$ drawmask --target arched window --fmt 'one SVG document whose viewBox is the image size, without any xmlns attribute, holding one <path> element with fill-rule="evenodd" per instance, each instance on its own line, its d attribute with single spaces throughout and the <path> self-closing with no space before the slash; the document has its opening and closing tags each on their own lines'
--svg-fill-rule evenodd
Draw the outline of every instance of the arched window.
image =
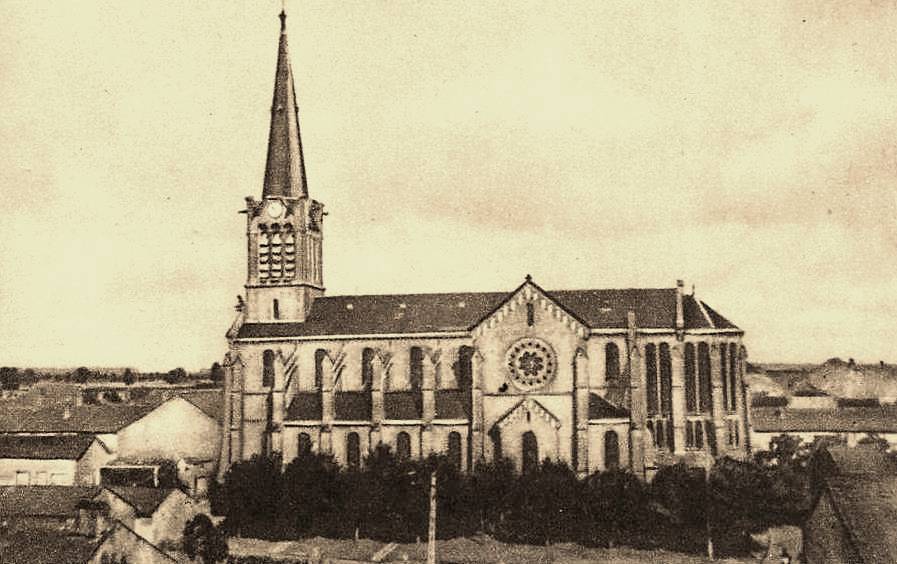
<svg viewBox="0 0 897 564">
<path fill-rule="evenodd" d="M 605 378 L 608 384 L 609 383 L 619 378 L 620 374 L 620 368 L 619 347 L 614 343 L 607 343 L 605 347 Z"/>
<path fill-rule="evenodd" d="M 706 413 L 712 412 L 711 364 L 710 359 L 710 348 L 707 342 L 702 342 L 698 344 L 698 360 L 699 398 L 699 412 Z"/>
<path fill-rule="evenodd" d="M 457 470 L 461 469 L 462 458 L 461 437 L 460 433 L 454 431 L 449 433 L 448 438 L 447 452 L 449 461 Z"/>
<path fill-rule="evenodd" d="M 531 327 L 534 325 L 535 319 L 535 313 L 534 306 L 532 302 L 528 302 L 526 305 L 527 321 L 527 325 Z"/>
<path fill-rule="evenodd" d="M 402 431 L 397 434 L 396 439 L 396 459 L 401 462 L 408 461 L 411 457 L 411 440 L 410 435 L 406 432 Z"/>
<path fill-rule="evenodd" d="M 604 465 L 606 469 L 615 469 L 619 467 L 620 459 L 618 435 L 615 431 L 609 430 L 604 435 Z"/>
<path fill-rule="evenodd" d="M 362 389 L 366 391 L 371 389 L 373 380 L 373 362 L 376 352 L 371 348 L 364 348 L 362 352 L 362 364 L 361 371 Z"/>
<path fill-rule="evenodd" d="M 278 299 L 274 299 L 272 304 L 273 316 L 273 317 L 276 321 L 280 319 L 280 314 L 279 301 Z"/>
<path fill-rule="evenodd" d="M 739 378 L 738 379 L 737 348 L 736 343 L 730 343 L 729 348 L 729 375 L 730 383 L 729 387 L 731 391 L 730 394 L 730 403 L 729 410 L 733 412 L 737 410 L 737 394 Z"/>
<path fill-rule="evenodd" d="M 647 344 L 645 348 L 646 380 L 647 409 L 648 415 L 655 415 L 659 412 L 657 370 L 657 365 L 656 346 L 653 344 Z"/>
<path fill-rule="evenodd" d="M 360 467 L 360 442 L 359 435 L 355 432 L 350 432 L 346 438 L 346 464 L 349 470 L 357 471 Z"/>
<path fill-rule="evenodd" d="M 685 347 L 684 364 L 684 369 L 686 409 L 688 413 L 693 413 L 697 412 L 696 378 L 696 359 L 695 348 L 692 343 L 686 343 Z"/>
<path fill-rule="evenodd" d="M 409 373 L 410 385 L 412 390 L 418 390 L 422 388 L 424 352 L 421 347 L 414 346 L 410 348 L 409 361 Z"/>
<path fill-rule="evenodd" d="M 324 375 L 324 362 L 327 357 L 327 351 L 323 349 L 317 349 L 315 353 L 314 382 L 314 389 L 319 390 L 322 388 Z"/>
<path fill-rule="evenodd" d="M 473 358 L 474 348 L 463 344 L 458 350 L 458 357 L 455 366 L 455 372 L 457 385 L 460 390 L 468 389 L 472 386 L 473 365 Z"/>
<path fill-rule="evenodd" d="M 301 432 L 298 437 L 298 456 L 304 456 L 310 454 L 312 451 L 312 443 L 310 435 L 307 433 Z"/>
<path fill-rule="evenodd" d="M 275 354 L 273 350 L 267 349 L 263 353 L 263 360 L 262 383 L 262 387 L 270 387 L 274 385 L 275 371 Z"/>
<path fill-rule="evenodd" d="M 504 457 L 502 439 L 500 432 L 494 432 L 490 434 L 492 440 L 493 454 L 493 462 L 497 462 L 501 461 Z"/>
<path fill-rule="evenodd" d="M 671 415 L 673 410 L 672 407 L 672 364 L 669 343 L 661 343 L 659 347 L 659 358 L 660 380 L 661 391 L 660 393 L 661 413 L 665 415 Z"/>
<path fill-rule="evenodd" d="M 527 431 L 522 435 L 522 471 L 525 473 L 538 469 L 539 465 L 539 459 L 538 442 L 534 433 Z"/>
</svg>

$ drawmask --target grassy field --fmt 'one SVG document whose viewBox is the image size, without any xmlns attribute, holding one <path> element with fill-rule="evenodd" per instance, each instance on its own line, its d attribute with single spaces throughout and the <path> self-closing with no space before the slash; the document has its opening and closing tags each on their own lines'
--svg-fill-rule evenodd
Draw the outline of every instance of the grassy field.
<svg viewBox="0 0 897 564">
<path fill-rule="evenodd" d="M 609 549 L 587 548 L 572 544 L 559 544 L 551 547 L 505 544 L 483 536 L 442 541 L 438 543 L 439 562 L 461 564 L 582 564 L 598 562 L 644 564 L 698 564 L 712 561 L 700 556 L 657 550 L 638 550 L 625 547 Z M 384 543 L 364 539 L 357 541 L 316 538 L 297 541 L 269 542 L 256 539 L 235 538 L 230 540 L 230 549 L 233 556 L 263 555 L 288 562 L 292 558 L 306 557 L 314 553 L 330 558 L 349 560 L 367 561 L 383 547 Z M 382 561 L 387 562 L 424 562 L 426 555 L 426 545 L 413 543 L 399 545 Z M 759 558 L 721 559 L 713 562 L 732 563 L 764 562 L 761 554 Z M 776 558 L 767 562 L 778 562 Z"/>
</svg>

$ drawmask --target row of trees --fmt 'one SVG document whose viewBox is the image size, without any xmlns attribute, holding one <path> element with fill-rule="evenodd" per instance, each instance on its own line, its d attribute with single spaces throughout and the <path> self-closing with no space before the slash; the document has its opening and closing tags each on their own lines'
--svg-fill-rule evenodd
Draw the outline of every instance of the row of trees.
<svg viewBox="0 0 897 564">
<path fill-rule="evenodd" d="M 537 543 L 569 541 L 602 546 L 617 544 L 695 552 L 702 551 L 708 529 L 722 552 L 741 553 L 749 549 L 749 534 L 778 523 L 799 523 L 809 504 L 807 448 L 789 438 L 779 438 L 753 461 L 718 460 L 707 478 L 703 469 L 678 465 L 662 468 L 649 485 L 625 470 L 610 470 L 579 479 L 566 464 L 546 460 L 534 470 L 518 475 L 509 461 L 479 465 L 469 474 L 460 474 L 446 458 L 437 455 L 421 461 L 398 461 L 386 446 L 378 446 L 359 471 L 345 471 L 328 454 L 304 453 L 284 467 L 278 458 L 259 457 L 232 465 L 222 485 L 212 488 L 213 511 L 225 516 L 225 528 L 231 534 L 272 539 L 288 539 L 315 535 L 336 538 L 366 537 L 385 541 L 410 541 L 426 537 L 429 475 L 435 471 L 438 479 L 438 537 L 446 538 L 484 533 L 509 542 Z"/>
<path fill-rule="evenodd" d="M 90 382 L 122 382 L 127 385 L 131 385 L 140 380 L 163 380 L 171 384 L 185 382 L 195 379 L 199 375 L 188 373 L 185 369 L 180 367 L 164 372 L 150 372 L 142 373 L 126 367 L 121 373 L 93 369 L 83 366 L 63 374 L 42 374 L 31 368 L 21 370 L 16 367 L 0 367 L 0 389 L 7 390 L 15 390 L 23 386 L 31 385 L 42 379 L 56 379 L 83 384 Z M 217 383 L 223 382 L 224 376 L 224 371 L 220 363 L 216 362 L 209 368 L 208 376 L 211 381 Z"/>
</svg>

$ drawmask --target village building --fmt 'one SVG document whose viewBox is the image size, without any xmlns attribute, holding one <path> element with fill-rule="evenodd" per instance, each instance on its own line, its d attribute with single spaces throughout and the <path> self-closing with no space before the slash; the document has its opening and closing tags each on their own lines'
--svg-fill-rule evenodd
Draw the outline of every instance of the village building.
<svg viewBox="0 0 897 564">
<path fill-rule="evenodd" d="M 622 465 L 647 478 L 660 465 L 681 461 L 703 465 L 715 455 L 746 456 L 746 411 L 742 380 L 746 362 L 742 330 L 684 288 L 682 281 L 660 289 L 545 290 L 528 276 L 517 288 L 501 292 L 325 296 L 323 273 L 323 205 L 310 197 L 305 170 L 293 78 L 288 52 L 285 17 L 282 13 L 266 167 L 260 200 L 247 197 L 247 279 L 237 318 L 229 331 L 221 469 L 257 454 L 281 453 L 286 463 L 306 450 L 332 453 L 341 464 L 356 468 L 378 443 L 389 445 L 400 459 L 444 452 L 460 468 L 507 456 L 522 470 L 547 457 L 569 463 L 581 475 Z"/>
<path fill-rule="evenodd" d="M 854 448 L 837 447 L 819 450 L 812 459 L 814 502 L 812 508 L 802 527 L 804 561 L 810 564 L 818 564 L 834 562 L 857 564 L 897 561 L 897 478 L 893 459 L 878 450 L 866 447 Z"/>
<path fill-rule="evenodd" d="M 0 411 L 0 485 L 83 484 L 99 484 L 105 469 L 142 468 L 155 476 L 162 461 L 171 461 L 188 487 L 199 492 L 205 491 L 209 476 L 214 476 L 219 456 L 221 391 L 210 394 L 178 395 L 154 402 L 132 405 L 115 404 L 70 406 L 10 407 Z"/>
<path fill-rule="evenodd" d="M 102 440 L 93 435 L 51 435 L 38 434 L 34 435 L 0 435 L 0 486 L 5 485 L 92 485 L 98 483 L 98 469 L 113 459 L 114 455 Z"/>
<path fill-rule="evenodd" d="M 771 439 L 783 435 L 794 436 L 809 444 L 818 438 L 834 438 L 852 447 L 864 440 L 875 438 L 883 439 L 893 448 L 897 447 L 897 404 L 880 404 L 875 401 L 864 402 L 845 400 L 840 400 L 836 407 L 812 408 L 804 408 L 794 407 L 789 403 L 779 406 L 754 405 L 750 409 L 750 440 L 753 450 L 768 450 Z"/>
</svg>

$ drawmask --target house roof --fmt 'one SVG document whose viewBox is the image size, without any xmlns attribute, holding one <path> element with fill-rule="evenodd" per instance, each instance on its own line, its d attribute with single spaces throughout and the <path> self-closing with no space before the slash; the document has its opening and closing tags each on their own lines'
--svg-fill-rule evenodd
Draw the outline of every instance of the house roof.
<svg viewBox="0 0 897 564">
<path fill-rule="evenodd" d="M 138 517 L 152 517 L 155 512 L 161 504 L 165 500 L 177 490 L 172 489 L 143 487 L 105 486 L 104 488 L 118 497 L 134 508 Z"/>
<path fill-rule="evenodd" d="M 860 445 L 856 447 L 836 446 L 828 446 L 818 452 L 816 456 L 825 458 L 829 465 L 831 475 L 844 476 L 871 476 L 890 475 L 897 476 L 897 465 L 888 454 L 874 447 Z"/>
<path fill-rule="evenodd" d="M 0 435 L 0 458 L 13 459 L 44 459 L 79 460 L 96 439 L 94 435 L 75 434 L 73 435 Z"/>
<path fill-rule="evenodd" d="M 73 433 L 112 434 L 142 418 L 169 401 L 180 398 L 192 404 L 209 416 L 220 421 L 223 393 L 219 388 L 207 391 L 176 392 L 169 398 L 157 397 L 147 401 L 128 404 L 115 404 L 85 405 L 72 407 L 60 406 L 40 406 L 8 407 L 0 411 L 0 433 Z"/>
<path fill-rule="evenodd" d="M 864 562 L 897 562 L 897 477 L 882 477 L 877 479 L 850 477 L 833 477 L 826 480 L 826 488 L 838 518 L 847 531 L 855 549 Z"/>
<path fill-rule="evenodd" d="M 315 298 L 307 320 L 302 323 L 244 323 L 238 331 L 237 338 L 283 338 L 305 336 L 424 333 L 429 332 L 469 331 L 499 307 L 511 295 L 507 292 L 472 292 L 462 293 L 338 296 Z M 613 289 L 567 290 L 545 292 L 547 296 L 589 327 L 599 329 L 625 329 L 629 310 L 635 312 L 638 327 L 674 329 L 676 317 L 676 288 L 664 289 Z M 683 299 L 685 325 L 687 329 L 708 328 L 739 329 L 704 303 L 705 317 L 695 296 L 685 295 Z"/>
<path fill-rule="evenodd" d="M 897 432 L 897 405 L 882 405 L 873 407 L 850 407 L 807 409 L 764 407 L 750 407 L 751 424 L 755 432 L 863 432 L 872 433 Z"/>
<path fill-rule="evenodd" d="M 31 516 L 54 517 L 67 517 L 77 515 L 79 502 L 85 499 L 92 499 L 99 490 L 97 486 L 2 486 L 0 490 L 0 516 Z"/>
<path fill-rule="evenodd" d="M 630 416 L 629 411 L 621 407 L 616 406 L 594 393 L 589 393 L 589 420 L 629 418 Z"/>
<path fill-rule="evenodd" d="M 88 562 L 105 537 L 91 537 L 58 531 L 39 529 L 14 532 L 4 539 L 0 539 L 0 551 L 3 555 L 3 563 L 8 564 L 83 564 Z"/>
</svg>

